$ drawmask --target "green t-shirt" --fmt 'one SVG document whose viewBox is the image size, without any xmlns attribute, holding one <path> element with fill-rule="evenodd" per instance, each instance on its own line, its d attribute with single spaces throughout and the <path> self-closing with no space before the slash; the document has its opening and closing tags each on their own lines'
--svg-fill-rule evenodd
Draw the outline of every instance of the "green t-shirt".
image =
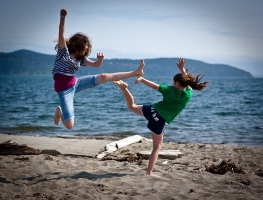
<svg viewBox="0 0 263 200">
<path fill-rule="evenodd" d="M 187 90 L 179 90 L 172 86 L 169 86 L 162 84 L 159 85 L 159 90 L 158 90 L 163 96 L 163 100 L 153 105 L 154 109 L 158 112 L 167 123 L 170 124 L 173 120 L 186 106 L 190 100 L 192 96 L 192 89 L 190 88 L 185 89 Z"/>
</svg>

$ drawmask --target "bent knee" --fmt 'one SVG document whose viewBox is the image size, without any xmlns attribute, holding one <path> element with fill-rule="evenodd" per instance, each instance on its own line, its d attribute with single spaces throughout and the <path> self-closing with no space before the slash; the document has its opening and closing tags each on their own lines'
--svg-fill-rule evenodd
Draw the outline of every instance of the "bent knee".
<svg viewBox="0 0 263 200">
<path fill-rule="evenodd" d="M 74 121 L 73 123 L 70 119 L 70 121 L 64 122 L 64 126 L 68 129 L 72 129 L 74 126 Z"/>
<path fill-rule="evenodd" d="M 101 83 L 106 82 L 108 79 L 108 74 L 104 73 L 100 74 L 98 76 L 98 82 Z"/>
<path fill-rule="evenodd" d="M 138 111 L 137 110 L 137 108 L 135 104 L 131 104 L 133 105 L 129 105 L 128 108 L 130 110 L 134 112 Z"/>
<path fill-rule="evenodd" d="M 64 126 L 68 129 L 72 129 L 73 127 L 73 125 L 66 125 Z"/>
</svg>

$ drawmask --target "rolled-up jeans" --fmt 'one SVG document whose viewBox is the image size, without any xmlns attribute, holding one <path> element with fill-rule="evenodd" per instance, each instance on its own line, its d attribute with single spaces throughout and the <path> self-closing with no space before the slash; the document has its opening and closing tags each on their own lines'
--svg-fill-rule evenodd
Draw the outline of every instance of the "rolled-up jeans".
<svg viewBox="0 0 263 200">
<path fill-rule="evenodd" d="M 73 119 L 75 115 L 74 114 L 74 98 L 75 94 L 83 90 L 91 88 L 98 85 L 98 75 L 87 75 L 89 76 L 84 76 L 80 78 L 77 78 L 76 82 L 74 86 L 60 92 L 58 92 L 58 93 L 60 104 L 62 111 L 63 116 L 63 120 L 66 121 Z"/>
</svg>

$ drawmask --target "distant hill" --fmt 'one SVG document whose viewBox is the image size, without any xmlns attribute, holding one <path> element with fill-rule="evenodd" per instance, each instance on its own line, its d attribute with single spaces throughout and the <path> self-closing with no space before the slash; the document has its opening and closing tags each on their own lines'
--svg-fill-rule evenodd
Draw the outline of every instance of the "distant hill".
<svg viewBox="0 0 263 200">
<path fill-rule="evenodd" d="M 52 70 L 55 58 L 55 55 L 48 55 L 26 50 L 21 50 L 10 53 L 0 53 L 0 75 L 10 75 L 14 74 L 23 75 L 51 75 Z M 186 59 L 186 68 L 189 68 L 190 73 L 204 73 L 208 77 L 238 77 L 249 78 L 253 77 L 250 73 L 240 69 L 228 65 L 222 64 L 210 64 L 200 61 L 190 59 Z M 121 71 L 131 71 L 137 68 L 140 64 L 140 60 L 126 59 L 104 59 L 102 66 L 100 68 L 86 67 L 82 67 L 78 70 L 77 75 L 97 74 L 106 72 L 109 73 Z M 178 62 L 178 58 L 156 58 L 154 59 L 145 59 L 145 68 L 144 72 L 149 76 L 170 76 L 175 74 L 179 72 L 176 63 Z"/>
</svg>

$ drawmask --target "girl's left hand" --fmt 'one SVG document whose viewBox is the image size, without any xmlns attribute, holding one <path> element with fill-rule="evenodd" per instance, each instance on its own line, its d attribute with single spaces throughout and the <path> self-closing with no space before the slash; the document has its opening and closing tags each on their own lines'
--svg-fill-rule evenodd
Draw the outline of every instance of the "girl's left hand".
<svg viewBox="0 0 263 200">
<path fill-rule="evenodd" d="M 138 76 L 137 81 L 136 79 L 135 84 L 137 84 L 141 82 L 142 78 L 142 76 Z"/>
<path fill-rule="evenodd" d="M 104 53 L 100 52 L 98 53 L 97 54 L 97 59 L 104 59 Z"/>
</svg>

